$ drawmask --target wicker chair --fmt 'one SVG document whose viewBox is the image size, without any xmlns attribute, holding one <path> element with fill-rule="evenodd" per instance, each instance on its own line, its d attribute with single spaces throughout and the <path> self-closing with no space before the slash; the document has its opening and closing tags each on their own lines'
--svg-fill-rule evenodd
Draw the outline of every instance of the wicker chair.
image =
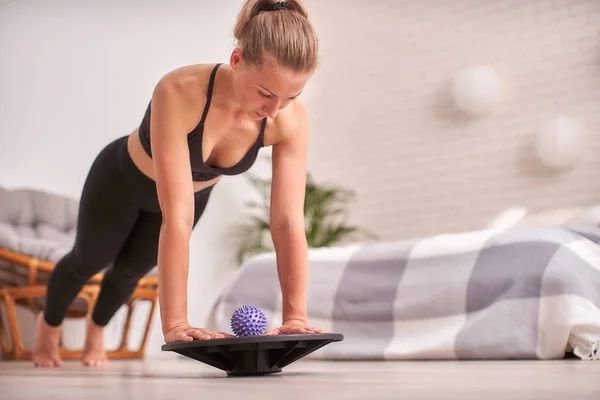
<svg viewBox="0 0 600 400">
<path fill-rule="evenodd" d="M 74 241 L 78 207 L 78 200 L 45 191 L 25 188 L 9 189 L 0 187 L 0 343 L 3 360 L 22 360 L 31 358 L 31 350 L 24 347 L 15 307 L 19 306 L 27 308 L 36 314 L 43 310 L 46 291 L 46 282 L 56 262 L 69 251 Z M 143 358 L 150 327 L 156 306 L 157 298 L 158 277 L 155 269 L 139 282 L 138 286 L 127 303 L 127 315 L 123 328 L 123 333 L 118 348 L 107 352 L 108 358 Z M 87 282 L 71 305 L 67 313 L 67 318 L 82 318 L 87 316 L 93 308 L 100 288 L 103 272 L 99 272 Z M 127 348 L 132 315 L 135 305 L 140 301 L 150 302 L 150 309 L 139 348 L 131 350 Z M 81 350 L 68 350 L 61 345 L 60 355 L 65 359 L 80 358 Z"/>
</svg>

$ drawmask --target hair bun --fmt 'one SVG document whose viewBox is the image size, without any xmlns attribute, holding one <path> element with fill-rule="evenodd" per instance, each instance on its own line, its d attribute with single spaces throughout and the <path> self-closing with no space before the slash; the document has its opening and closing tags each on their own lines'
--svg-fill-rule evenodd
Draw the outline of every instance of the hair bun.
<svg viewBox="0 0 600 400">
<path fill-rule="evenodd" d="M 281 0 L 274 3 L 267 4 L 262 11 L 267 11 L 267 12 L 271 11 L 284 10 L 288 10 L 287 3 Z"/>
</svg>

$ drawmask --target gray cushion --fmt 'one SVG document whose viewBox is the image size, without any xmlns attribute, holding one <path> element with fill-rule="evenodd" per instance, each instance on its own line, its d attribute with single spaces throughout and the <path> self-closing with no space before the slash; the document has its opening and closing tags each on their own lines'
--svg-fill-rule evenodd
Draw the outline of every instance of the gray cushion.
<svg viewBox="0 0 600 400">
<path fill-rule="evenodd" d="M 8 189 L 0 187 L 0 247 L 46 261 L 56 262 L 70 249 L 74 242 L 78 209 L 78 201 L 69 197 L 45 191 L 26 188 Z"/>
</svg>

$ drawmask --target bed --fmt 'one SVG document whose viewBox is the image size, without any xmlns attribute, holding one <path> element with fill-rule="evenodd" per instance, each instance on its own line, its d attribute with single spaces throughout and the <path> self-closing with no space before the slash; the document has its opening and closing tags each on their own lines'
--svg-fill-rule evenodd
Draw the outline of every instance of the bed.
<svg viewBox="0 0 600 400">
<path fill-rule="evenodd" d="M 309 325 L 344 334 L 344 341 L 327 346 L 312 354 L 309 358 L 333 360 L 494 359 L 557 359 L 568 357 L 584 360 L 600 360 L 600 227 L 594 224 L 575 226 L 514 226 L 444 234 L 413 239 L 309 249 L 309 280 L 308 303 Z M 230 317 L 235 309 L 244 304 L 255 304 L 266 313 L 269 329 L 281 323 L 281 298 L 274 253 L 264 253 L 246 261 L 212 306 L 208 324 L 210 328 L 230 332 Z"/>
</svg>

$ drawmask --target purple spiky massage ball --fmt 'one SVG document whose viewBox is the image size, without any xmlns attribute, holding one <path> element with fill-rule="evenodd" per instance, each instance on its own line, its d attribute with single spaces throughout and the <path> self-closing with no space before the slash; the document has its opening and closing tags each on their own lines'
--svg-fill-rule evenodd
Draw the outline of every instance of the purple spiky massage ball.
<svg viewBox="0 0 600 400">
<path fill-rule="evenodd" d="M 243 305 L 234 312 L 231 318 L 231 326 L 233 333 L 237 336 L 255 336 L 262 335 L 265 331 L 267 322 L 265 314 L 258 307 L 251 305 Z"/>
</svg>

